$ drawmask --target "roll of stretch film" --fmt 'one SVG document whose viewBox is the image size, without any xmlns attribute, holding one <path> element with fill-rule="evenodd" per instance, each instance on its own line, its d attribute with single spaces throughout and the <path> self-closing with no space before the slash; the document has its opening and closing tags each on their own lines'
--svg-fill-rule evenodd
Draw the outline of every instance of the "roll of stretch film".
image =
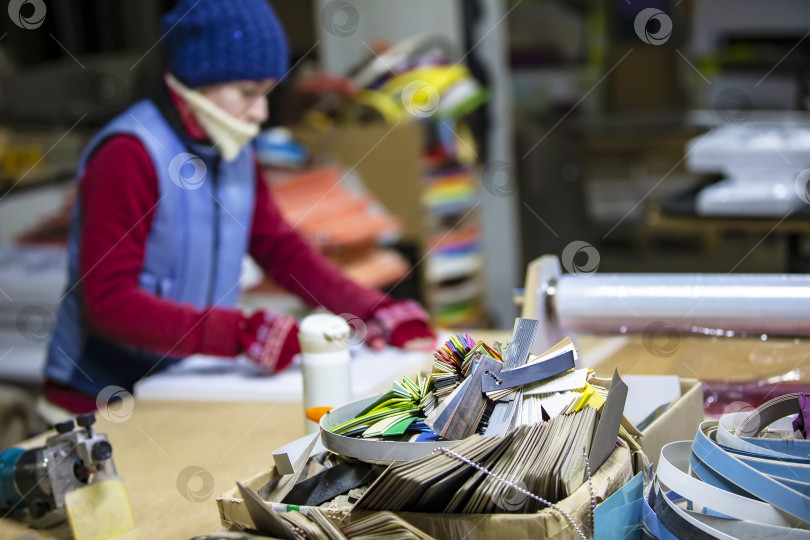
<svg viewBox="0 0 810 540">
<path fill-rule="evenodd" d="M 579 275 L 567 274 L 559 277 L 550 300 L 550 307 L 563 327 L 576 331 L 609 332 L 643 332 L 651 322 L 664 321 L 680 332 L 700 332 L 705 329 L 730 333 L 766 333 L 770 335 L 810 335 L 810 275 L 635 274 L 603 274 Z"/>
</svg>

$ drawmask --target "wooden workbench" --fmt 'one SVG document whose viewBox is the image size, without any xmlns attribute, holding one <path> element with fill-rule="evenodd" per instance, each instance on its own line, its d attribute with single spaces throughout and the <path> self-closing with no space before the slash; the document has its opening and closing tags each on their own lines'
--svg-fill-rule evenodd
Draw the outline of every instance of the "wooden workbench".
<svg viewBox="0 0 810 540">
<path fill-rule="evenodd" d="M 234 481 L 248 478 L 271 465 L 273 449 L 304 435 L 301 404 L 154 402 L 142 401 L 135 404 L 131 417 L 118 423 L 99 418 L 97 429 L 108 434 L 113 445 L 116 464 L 128 490 L 137 528 L 120 538 L 186 538 L 219 530 L 219 518 L 215 501 L 217 496 L 234 486 Z M 637 336 L 600 337 L 582 336 L 576 339 L 584 362 L 594 367 L 599 375 L 610 375 L 616 366 L 621 373 L 676 374 L 686 377 L 743 380 L 783 377 L 810 383 L 810 342 L 782 339 L 686 337 L 654 346 Z M 177 486 L 179 473 L 189 466 L 201 467 L 214 478 L 214 487 L 209 494 L 197 494 L 202 502 L 192 502 L 183 496 L 183 490 L 199 491 L 203 485 L 202 478 L 193 478 L 189 485 Z M 8 519 L 0 520 L 0 538 L 54 538 L 70 538 L 65 528 L 33 534 L 26 526 Z M 490 342 L 507 338 L 508 332 L 473 332 L 472 336 Z"/>
<path fill-rule="evenodd" d="M 285 443 L 305 435 L 301 404 L 156 402 L 142 401 L 136 403 L 130 418 L 117 424 L 98 416 L 97 430 L 108 434 L 119 474 L 124 478 L 137 527 L 119 538 L 126 539 L 166 538 L 181 539 L 220 530 L 219 519 L 215 498 L 233 486 L 235 481 L 247 478 L 272 464 L 272 451 Z M 202 475 L 191 479 L 188 485 L 178 485 L 178 476 L 188 466 L 200 466 L 213 477 L 214 487 L 209 494 L 197 493 L 203 486 Z M 24 525 L 4 518 L 0 523 L 0 538 L 12 539 L 33 532 Z M 37 531 L 39 538 L 72 538 L 66 526 L 56 530 Z M 202 502 L 192 502 L 183 496 L 181 489 L 190 489 Z M 37 536 L 25 536 L 32 540 Z"/>
</svg>

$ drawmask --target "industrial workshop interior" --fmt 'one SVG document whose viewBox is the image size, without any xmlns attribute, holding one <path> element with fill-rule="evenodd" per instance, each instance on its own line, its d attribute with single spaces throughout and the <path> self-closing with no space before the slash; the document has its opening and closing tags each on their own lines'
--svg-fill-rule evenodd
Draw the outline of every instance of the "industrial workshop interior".
<svg viewBox="0 0 810 540">
<path fill-rule="evenodd" d="M 10 0 L 0 17 L 0 538 L 14 540 L 192 539 L 196 540 L 303 539 L 810 539 L 810 3 L 800 0 Z"/>
</svg>

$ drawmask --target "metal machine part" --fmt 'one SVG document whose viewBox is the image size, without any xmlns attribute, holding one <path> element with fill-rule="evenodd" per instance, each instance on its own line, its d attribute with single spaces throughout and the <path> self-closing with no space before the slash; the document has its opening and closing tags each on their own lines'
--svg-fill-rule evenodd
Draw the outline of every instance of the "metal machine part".
<svg viewBox="0 0 810 540">
<path fill-rule="evenodd" d="M 45 524 L 64 517 L 64 501 L 66 493 L 117 474 L 112 457 L 112 447 L 105 434 L 95 433 L 92 427 L 96 417 L 91 413 L 77 417 L 75 427 L 73 419 L 55 424 L 56 435 L 47 438 L 45 446 L 30 449 L 12 448 L 0 451 L 0 512 L 20 514 L 34 523 Z"/>
<path fill-rule="evenodd" d="M 571 332 L 616 333 L 642 333 L 655 323 L 664 323 L 674 331 L 721 335 L 733 335 L 742 333 L 790 336 L 810 336 L 810 275 L 766 274 L 609 274 L 563 275 L 557 256 L 543 256 L 530 264 L 525 301 L 533 301 L 533 313 L 523 315 L 537 318 L 541 324 L 532 347 L 532 354 L 539 354 Z"/>
</svg>

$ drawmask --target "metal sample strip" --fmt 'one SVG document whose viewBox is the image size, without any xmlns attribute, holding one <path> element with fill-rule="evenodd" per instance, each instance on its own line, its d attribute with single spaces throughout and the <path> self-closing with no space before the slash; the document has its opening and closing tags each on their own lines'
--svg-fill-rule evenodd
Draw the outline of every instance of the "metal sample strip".
<svg viewBox="0 0 810 540">
<path fill-rule="evenodd" d="M 552 377 L 575 367 L 574 353 L 570 351 L 544 361 L 538 362 L 502 372 L 495 377 L 485 377 L 482 382 L 482 392 L 492 392 L 498 390 L 503 390 L 536 382 Z"/>
<path fill-rule="evenodd" d="M 530 349 L 540 322 L 534 319 L 517 318 L 512 340 L 505 359 L 501 374 L 524 365 L 527 361 Z M 522 399 L 522 390 L 518 390 L 509 402 L 501 402 L 497 403 L 490 417 L 489 423 L 485 430 L 485 436 L 503 436 L 512 427 L 516 411 Z"/>
</svg>

